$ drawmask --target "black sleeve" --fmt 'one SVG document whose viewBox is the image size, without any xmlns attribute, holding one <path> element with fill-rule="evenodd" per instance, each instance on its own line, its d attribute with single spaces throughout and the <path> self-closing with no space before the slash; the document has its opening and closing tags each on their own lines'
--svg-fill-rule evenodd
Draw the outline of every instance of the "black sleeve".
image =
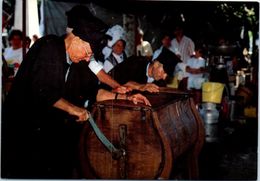
<svg viewBox="0 0 260 181">
<path fill-rule="evenodd" d="M 118 83 L 122 85 L 126 83 L 127 81 L 128 83 L 129 77 L 130 79 L 129 74 L 125 73 L 131 71 L 131 62 L 128 60 L 126 60 L 121 63 L 115 66 L 109 73 L 113 79 L 117 81 Z"/>
<path fill-rule="evenodd" d="M 131 56 L 133 57 L 129 57 L 128 59 L 116 66 L 110 71 L 110 75 L 118 82 L 121 84 L 124 84 L 128 82 L 129 81 L 134 81 L 140 83 L 146 83 L 147 80 L 146 75 L 146 69 L 148 62 L 145 60 L 139 58 L 141 57 Z"/>
<path fill-rule="evenodd" d="M 78 63 L 73 63 L 70 68 L 70 72 L 66 83 L 66 98 L 74 104 L 78 105 L 79 106 L 84 106 L 85 100 L 89 100 L 90 104 L 92 104 L 96 101 L 96 97 L 98 90 L 98 80 L 95 74 L 90 70 L 88 66 L 88 62 L 84 61 L 82 61 Z"/>
<path fill-rule="evenodd" d="M 42 41 L 38 41 L 36 45 L 31 48 L 25 58 L 24 63 L 24 67 L 21 71 L 21 78 L 27 75 L 26 80 L 28 81 L 28 85 L 32 87 L 28 88 L 31 92 L 32 100 L 37 104 L 52 105 L 58 100 L 62 97 L 62 93 L 64 88 L 65 79 L 65 75 L 64 62 L 66 61 L 65 50 L 63 40 L 56 40 L 59 38 L 49 38 L 47 39 L 43 39 Z"/>
</svg>

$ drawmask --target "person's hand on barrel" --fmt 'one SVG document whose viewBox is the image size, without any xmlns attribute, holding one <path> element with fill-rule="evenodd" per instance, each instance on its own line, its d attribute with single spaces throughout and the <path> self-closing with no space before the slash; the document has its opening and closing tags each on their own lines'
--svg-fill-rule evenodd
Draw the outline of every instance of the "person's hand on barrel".
<svg viewBox="0 0 260 181">
<path fill-rule="evenodd" d="M 129 87 L 133 90 L 146 91 L 153 93 L 158 93 L 159 91 L 159 86 L 158 86 L 153 83 L 140 84 L 140 83 L 133 81 L 129 81 L 125 84 L 124 85 L 124 86 Z"/>
<path fill-rule="evenodd" d="M 156 85 L 152 83 L 148 83 L 146 84 L 145 84 L 141 86 L 140 86 L 139 90 L 142 91 L 147 91 L 153 93 L 158 93 L 159 91 L 159 86 Z"/>
<path fill-rule="evenodd" d="M 129 92 L 133 90 L 129 87 L 125 86 L 119 86 L 112 90 L 112 92 L 113 92 L 121 94 L 124 94 Z"/>
<path fill-rule="evenodd" d="M 128 94 L 124 94 L 114 93 L 103 89 L 99 89 L 98 92 L 96 99 L 98 101 L 111 100 L 127 100 L 131 101 L 135 104 L 139 103 L 143 103 L 143 104 L 151 106 L 151 105 L 148 99 L 144 96 L 138 93 L 139 94 L 134 94 L 130 95 Z"/>
<path fill-rule="evenodd" d="M 126 99 L 131 101 L 135 104 L 140 103 L 144 103 L 146 105 L 151 106 L 151 104 L 147 98 L 141 94 L 137 93 L 139 94 L 127 95 L 126 94 Z"/>
</svg>

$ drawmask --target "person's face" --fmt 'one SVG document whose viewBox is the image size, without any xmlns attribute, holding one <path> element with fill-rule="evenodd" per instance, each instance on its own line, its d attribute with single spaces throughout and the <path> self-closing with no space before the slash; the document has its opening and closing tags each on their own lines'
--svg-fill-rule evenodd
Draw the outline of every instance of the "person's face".
<svg viewBox="0 0 260 181">
<path fill-rule="evenodd" d="M 155 61 L 154 64 L 152 71 L 152 77 L 156 80 L 161 80 L 161 79 L 165 80 L 167 76 L 167 75 L 164 70 L 163 65 L 164 64 L 159 63 L 161 62 Z"/>
<path fill-rule="evenodd" d="M 30 40 L 26 40 L 26 48 L 30 48 L 31 41 Z"/>
<path fill-rule="evenodd" d="M 20 36 L 16 35 L 14 35 L 11 40 L 11 44 L 13 48 L 18 48 L 22 47 L 22 40 Z"/>
<path fill-rule="evenodd" d="M 123 41 L 122 40 L 118 40 L 113 46 L 112 49 L 115 54 L 120 55 L 122 54 L 125 48 L 125 45 Z"/>
<path fill-rule="evenodd" d="M 68 53 L 72 62 L 77 63 L 81 61 L 82 60 L 89 61 L 91 56 L 93 54 L 90 46 L 89 43 L 86 42 L 80 39 L 79 37 L 75 36 L 72 41 L 68 49 L 67 50 Z"/>
<path fill-rule="evenodd" d="M 171 45 L 171 40 L 169 36 L 164 36 L 164 38 L 162 40 L 162 45 L 167 48 L 169 48 Z"/>
<path fill-rule="evenodd" d="M 202 50 L 200 49 L 196 50 L 195 51 L 195 57 L 198 57 L 196 58 L 201 57 L 202 57 Z"/>
<path fill-rule="evenodd" d="M 184 35 L 183 34 L 183 29 L 179 27 L 176 27 L 175 32 L 174 30 L 174 34 L 176 37 Z"/>
</svg>

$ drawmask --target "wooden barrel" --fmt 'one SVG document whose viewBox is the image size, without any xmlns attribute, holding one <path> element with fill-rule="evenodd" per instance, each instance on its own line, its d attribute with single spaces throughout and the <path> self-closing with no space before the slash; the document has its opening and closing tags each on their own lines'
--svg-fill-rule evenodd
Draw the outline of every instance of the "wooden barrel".
<svg viewBox="0 0 260 181">
<path fill-rule="evenodd" d="M 111 143 L 118 149 L 125 148 L 125 155 L 118 159 L 113 158 L 111 154 L 96 136 L 91 126 L 87 123 L 81 135 L 80 146 L 80 156 L 82 173 L 85 178 L 112 179 L 160 179 L 179 178 L 177 169 L 183 171 L 185 179 L 198 178 L 198 155 L 204 141 L 204 127 L 192 99 L 188 94 L 168 88 L 164 88 L 157 94 L 146 94 L 152 105 L 152 107 L 139 104 L 135 105 L 129 101 L 121 100 L 111 100 L 96 103 L 93 110 L 92 114 L 96 123 L 99 128 Z"/>
</svg>

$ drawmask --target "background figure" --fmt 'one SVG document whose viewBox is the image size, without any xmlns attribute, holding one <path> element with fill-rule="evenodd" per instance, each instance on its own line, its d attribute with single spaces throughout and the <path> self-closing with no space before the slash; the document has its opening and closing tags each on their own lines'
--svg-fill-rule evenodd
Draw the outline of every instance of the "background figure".
<svg viewBox="0 0 260 181">
<path fill-rule="evenodd" d="M 195 50 L 195 54 L 194 56 L 187 60 L 187 64 L 183 63 L 178 63 L 176 70 L 178 69 L 179 71 L 177 74 L 178 79 L 180 82 L 179 89 L 183 90 L 200 89 L 201 89 L 202 85 L 202 83 L 206 81 L 206 78 L 203 77 L 205 72 L 206 72 L 205 65 L 206 67 L 206 62 L 204 58 L 203 57 L 203 48 L 200 46 L 196 46 Z"/>
<path fill-rule="evenodd" d="M 11 47 L 5 48 L 4 53 L 4 57 L 7 63 L 8 67 L 14 71 L 13 75 L 15 76 L 21 63 L 23 59 L 23 55 L 22 44 L 23 35 L 21 31 L 19 30 L 12 30 L 10 34 L 8 39 L 10 42 Z M 25 50 L 28 51 L 28 50 L 29 49 Z"/>
<path fill-rule="evenodd" d="M 34 44 L 39 38 L 36 34 L 34 34 L 32 38 Z"/>
<path fill-rule="evenodd" d="M 151 60 L 153 55 L 153 51 L 151 45 L 148 41 L 144 41 L 143 38 L 144 34 L 142 30 L 139 28 L 138 27 L 137 36 L 137 41 L 136 54 L 137 56 L 141 56 L 145 57 L 149 60 Z"/>
<path fill-rule="evenodd" d="M 6 61 L 3 55 L 2 56 L 2 104 L 5 100 L 5 98 L 10 90 L 12 83 L 12 82 L 9 78 L 9 76 L 12 76 L 13 72 L 10 72 L 10 69 L 9 69 Z"/>
<path fill-rule="evenodd" d="M 108 40 L 107 45 L 102 51 L 102 52 L 104 55 L 105 59 L 104 64 L 104 68 L 103 68 L 107 73 L 117 65 L 121 63 L 127 58 L 126 56 L 125 49 L 126 43 L 125 32 L 123 28 L 119 25 L 116 25 L 112 27 L 106 32 L 106 35 L 110 36 L 111 38 Z"/>
<path fill-rule="evenodd" d="M 196 46 L 195 50 L 195 54 L 192 58 L 188 59 L 187 64 L 186 71 L 188 74 L 188 80 L 187 89 L 189 90 L 193 88 L 196 89 L 201 89 L 202 87 L 202 83 L 206 81 L 206 80 L 207 79 L 203 78 L 204 74 L 206 71 L 205 67 L 206 65 L 206 61 L 203 57 L 203 48 L 198 46 Z"/>
<path fill-rule="evenodd" d="M 25 41 L 26 45 L 26 48 L 29 49 L 31 44 L 31 40 L 29 36 L 26 36 L 26 43 Z"/>
<path fill-rule="evenodd" d="M 156 59 L 161 53 L 163 48 L 164 47 L 168 49 L 171 47 L 171 36 L 168 34 L 163 34 L 162 38 L 161 39 L 161 47 L 154 52 L 153 55 L 152 60 Z"/>
<path fill-rule="evenodd" d="M 170 49 L 185 63 L 187 63 L 187 61 L 193 54 L 194 56 L 194 44 L 192 40 L 188 37 L 184 35 L 183 28 L 182 26 L 178 25 L 177 27 L 176 25 L 174 32 L 175 38 L 171 41 L 171 45 Z"/>
</svg>

